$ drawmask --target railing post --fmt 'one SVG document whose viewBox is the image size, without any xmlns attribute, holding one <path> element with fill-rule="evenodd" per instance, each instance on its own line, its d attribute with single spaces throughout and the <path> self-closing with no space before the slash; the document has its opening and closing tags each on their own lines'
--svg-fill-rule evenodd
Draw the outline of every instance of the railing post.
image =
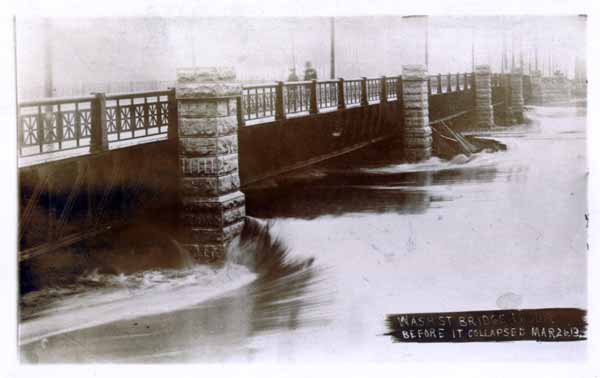
<svg viewBox="0 0 600 378">
<path fill-rule="evenodd" d="M 448 93 L 452 92 L 451 75 L 449 72 L 447 75 L 447 91 Z"/>
<path fill-rule="evenodd" d="M 45 122 L 45 118 L 42 112 L 41 111 L 41 106 L 38 106 L 37 119 L 37 140 L 39 147 L 39 152 L 42 153 L 43 151 L 43 147 L 45 143 L 45 128 L 46 130 Z"/>
<path fill-rule="evenodd" d="M 431 96 L 432 94 L 431 82 L 431 78 L 429 75 L 427 78 L 427 90 L 428 96 Z"/>
<path fill-rule="evenodd" d="M 361 82 L 361 100 L 360 102 L 361 106 L 368 106 L 369 102 L 368 101 L 368 94 L 367 83 L 367 79 L 366 77 L 362 77 Z"/>
<path fill-rule="evenodd" d="M 468 73 L 464 73 L 464 89 L 465 91 L 469 89 Z"/>
<path fill-rule="evenodd" d="M 178 119 L 177 115 L 178 115 L 177 107 L 176 92 L 175 88 L 169 88 L 169 92 L 167 97 L 168 103 L 167 107 L 168 115 L 168 123 L 167 136 L 168 140 L 173 141 L 177 139 L 178 131 Z"/>
<path fill-rule="evenodd" d="M 245 126 L 244 112 L 243 107 L 242 95 L 241 95 L 236 98 L 236 102 L 237 116 L 238 127 L 241 127 Z"/>
<path fill-rule="evenodd" d="M 383 103 L 387 102 L 387 81 L 386 76 L 382 76 L 381 80 L 380 91 L 380 103 Z"/>
<path fill-rule="evenodd" d="M 460 74 L 458 73 L 456 73 L 456 90 L 457 92 L 461 90 L 460 87 Z"/>
<path fill-rule="evenodd" d="M 317 114 L 318 112 L 317 97 L 317 80 L 313 79 L 310 84 L 310 91 L 309 110 L 309 114 Z"/>
<path fill-rule="evenodd" d="M 431 153 L 432 133 L 429 124 L 429 107 L 426 82 L 428 75 L 425 67 L 421 65 L 411 65 L 409 66 L 403 66 L 403 90 L 402 94 L 403 98 L 404 136 L 404 154 L 407 161 L 418 161 L 427 159 L 431 157 Z"/>
<path fill-rule="evenodd" d="M 442 77 L 441 73 L 438 73 L 437 79 L 438 81 L 437 89 L 437 93 L 439 94 L 443 93 L 442 88 Z"/>
<path fill-rule="evenodd" d="M 284 120 L 285 118 L 284 103 L 284 84 L 282 81 L 278 81 L 280 82 L 277 82 L 276 92 L 275 113 L 275 120 Z"/>
<path fill-rule="evenodd" d="M 340 110 L 345 109 L 345 88 L 344 79 L 339 77 L 338 82 L 338 109 Z"/>
<path fill-rule="evenodd" d="M 178 146 L 180 207 L 179 217 L 182 228 L 179 234 L 182 244 L 190 253 L 193 258 L 202 262 L 207 261 L 223 260 L 228 247 L 232 240 L 240 234 L 244 225 L 245 207 L 245 198 L 243 193 L 239 191 L 240 186 L 238 152 L 238 131 L 236 103 L 242 92 L 242 85 L 236 81 L 235 72 L 228 68 L 189 68 L 178 70 L 176 94 L 179 115 Z"/>
<path fill-rule="evenodd" d="M 403 79 L 402 75 L 399 75 L 396 82 L 396 90 L 398 106 L 400 110 L 400 114 L 402 114 L 404 110 L 404 106 L 403 87 Z"/>
<path fill-rule="evenodd" d="M 64 135 L 63 134 L 63 116 L 60 104 L 58 105 L 57 106 L 57 110 L 55 115 L 56 133 L 56 137 L 58 144 L 58 150 L 62 149 L 62 144 Z"/>
<path fill-rule="evenodd" d="M 97 153 L 108 150 L 108 142 L 106 118 L 106 99 L 104 93 L 95 93 L 94 96 L 95 97 L 91 104 L 91 124 L 90 147 L 90 153 Z"/>
</svg>

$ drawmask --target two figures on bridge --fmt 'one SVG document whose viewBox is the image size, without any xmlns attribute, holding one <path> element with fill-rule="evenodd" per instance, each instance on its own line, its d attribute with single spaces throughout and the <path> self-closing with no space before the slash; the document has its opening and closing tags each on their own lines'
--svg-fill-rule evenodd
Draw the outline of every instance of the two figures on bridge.
<svg viewBox="0 0 600 378">
<path fill-rule="evenodd" d="M 305 62 L 304 79 L 306 81 L 312 80 L 316 80 L 317 78 L 317 74 L 316 70 L 312 67 L 312 65 L 310 61 Z M 299 81 L 299 78 L 296 72 L 296 68 L 294 67 L 290 69 L 290 73 L 288 77 L 288 81 L 290 82 Z"/>
</svg>

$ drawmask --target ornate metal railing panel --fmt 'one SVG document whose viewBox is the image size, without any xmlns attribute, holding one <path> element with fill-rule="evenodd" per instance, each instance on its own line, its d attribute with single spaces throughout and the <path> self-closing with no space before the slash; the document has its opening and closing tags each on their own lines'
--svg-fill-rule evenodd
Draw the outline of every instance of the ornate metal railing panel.
<svg viewBox="0 0 600 378">
<path fill-rule="evenodd" d="M 89 146 L 92 121 L 92 102 L 96 99 L 92 96 L 87 97 L 55 99 L 23 102 L 18 105 L 18 132 L 20 156 L 32 156 L 64 150 L 74 149 Z"/>
<path fill-rule="evenodd" d="M 344 80 L 345 104 L 350 105 L 360 104 L 362 95 L 361 80 L 359 79 L 352 80 Z"/>
<path fill-rule="evenodd" d="M 317 104 L 319 109 L 333 108 L 338 106 L 338 87 L 339 81 L 333 80 L 328 81 L 320 81 L 316 83 L 317 93 Z"/>
<path fill-rule="evenodd" d="M 310 82 L 306 81 L 300 82 L 292 82 L 284 84 L 284 108 L 285 114 L 295 114 L 309 111 L 310 101 Z"/>
<path fill-rule="evenodd" d="M 243 112 L 245 120 L 252 120 L 271 117 L 275 117 L 276 85 L 274 84 L 268 84 L 262 85 L 243 86 L 242 101 Z"/>
<path fill-rule="evenodd" d="M 106 124 L 109 142 L 128 140 L 146 136 L 167 133 L 169 124 L 169 91 L 158 91 L 154 92 L 142 92 L 138 93 L 110 95 L 106 97 Z"/>
<path fill-rule="evenodd" d="M 365 80 L 367 81 L 367 98 L 369 102 L 379 101 L 380 100 L 381 90 L 381 78 L 373 78 Z"/>
<path fill-rule="evenodd" d="M 394 77 L 392 78 L 386 78 L 386 89 L 387 99 L 392 100 L 396 100 L 397 98 L 397 92 L 396 94 L 397 88 L 398 77 Z"/>
<path fill-rule="evenodd" d="M 429 79 L 429 87 L 431 91 L 431 94 L 438 94 L 439 92 L 439 82 L 438 77 L 436 74 L 435 76 L 431 75 L 433 76 L 429 76 L 428 81 Z"/>
<path fill-rule="evenodd" d="M 105 131 L 109 143 L 167 133 L 176 116 L 173 107 L 175 99 L 173 90 L 121 94 L 99 95 L 71 98 L 46 99 L 18 103 L 18 119 L 19 157 L 29 157 L 82 148 L 89 148 L 92 141 L 93 130 L 101 128 L 100 136 Z"/>
</svg>

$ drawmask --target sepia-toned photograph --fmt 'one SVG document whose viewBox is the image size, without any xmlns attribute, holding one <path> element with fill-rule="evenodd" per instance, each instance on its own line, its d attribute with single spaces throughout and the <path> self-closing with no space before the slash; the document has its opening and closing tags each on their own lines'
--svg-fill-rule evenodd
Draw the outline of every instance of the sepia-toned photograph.
<svg viewBox="0 0 600 378">
<path fill-rule="evenodd" d="M 587 14 L 502 14 L 385 14 L 302 16 L 173 15 L 53 16 L 18 14 L 13 17 L 16 121 L 4 127 L 16 129 L 16 329 L 18 364 L 189 364 L 473 362 L 584 363 L 589 359 L 588 274 L 588 99 Z"/>
</svg>

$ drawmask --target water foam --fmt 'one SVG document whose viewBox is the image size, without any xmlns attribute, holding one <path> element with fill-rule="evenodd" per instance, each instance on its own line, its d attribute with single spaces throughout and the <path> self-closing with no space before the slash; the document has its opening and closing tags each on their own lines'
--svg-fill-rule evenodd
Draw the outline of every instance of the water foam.
<svg viewBox="0 0 600 378">
<path fill-rule="evenodd" d="M 233 263 L 226 263 L 223 267 L 217 268 L 205 265 L 196 265 L 191 268 L 180 270 L 156 270 L 127 275 L 99 274 L 96 270 L 80 278 L 78 284 L 70 288 L 57 289 L 49 288 L 26 295 L 22 302 L 34 302 L 41 297 L 52 295 L 59 299 L 37 312 L 32 313 L 29 319 L 22 322 L 19 328 L 20 344 L 23 345 L 55 335 L 120 320 L 130 319 L 178 310 L 201 302 L 246 285 L 257 277 L 247 267 Z M 95 285 L 97 289 L 89 289 Z"/>
</svg>

